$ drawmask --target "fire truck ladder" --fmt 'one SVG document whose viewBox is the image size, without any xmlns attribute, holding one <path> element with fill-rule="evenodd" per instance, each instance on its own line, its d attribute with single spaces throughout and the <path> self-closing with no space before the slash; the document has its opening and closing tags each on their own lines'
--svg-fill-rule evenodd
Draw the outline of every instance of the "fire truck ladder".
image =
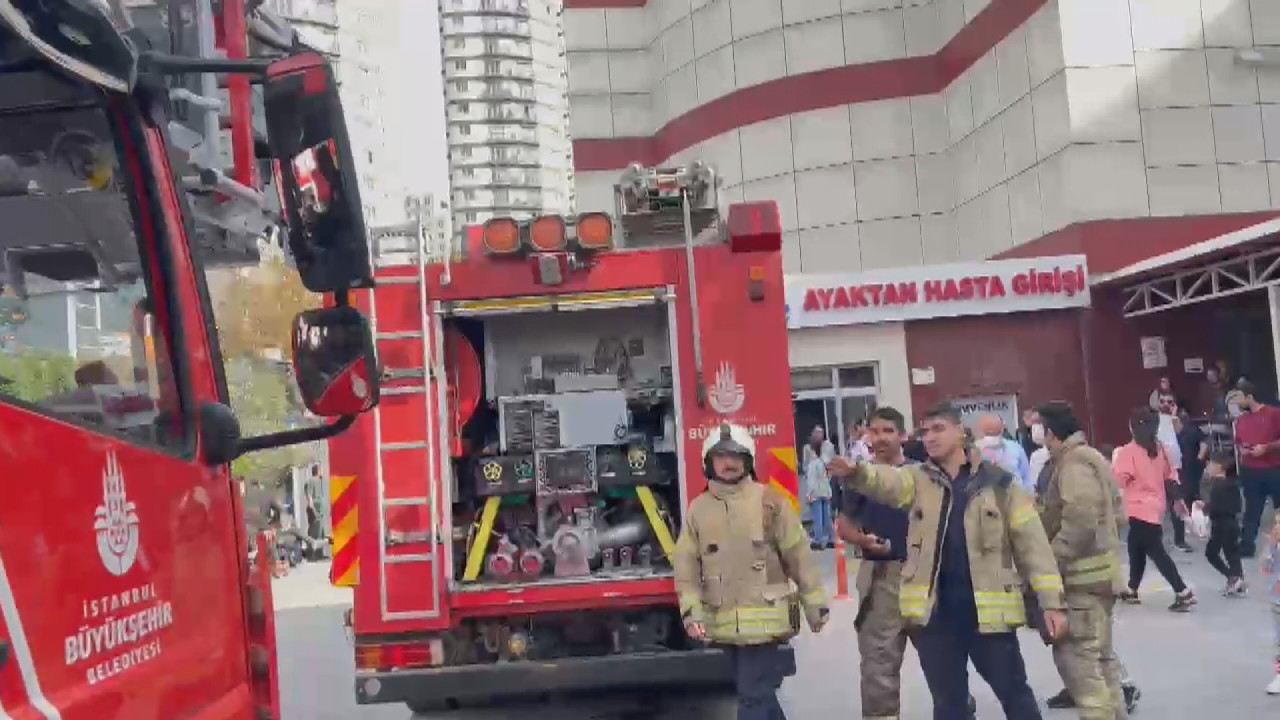
<svg viewBox="0 0 1280 720">
<path fill-rule="evenodd" d="M 381 403 L 372 410 L 376 448 L 376 474 L 379 509 L 379 564 L 381 616 L 384 620 L 408 620 L 437 617 L 440 612 L 439 549 L 443 546 L 433 484 L 429 479 L 438 473 L 435 437 L 440 430 L 431 395 L 431 381 L 443 374 L 433 363 L 433 338 L 438 335 L 429 323 L 426 278 L 428 233 L 421 212 L 417 218 L 401 225 L 371 228 L 370 235 L 375 269 L 411 266 L 414 274 L 384 275 L 376 279 L 376 288 L 369 293 L 368 319 L 377 346 L 383 384 L 396 383 L 381 390 L 382 397 L 408 396 L 405 402 L 421 402 L 424 433 L 420 439 L 387 441 L 386 403 Z M 392 609 L 388 605 L 387 580 L 388 564 L 430 563 L 431 604 L 415 610 Z M 378 298 L 403 294 L 405 285 L 417 290 L 417 326 L 384 327 L 379 324 Z M 422 493 L 388 497 L 388 467 L 395 468 L 412 467 L 422 480 Z M 388 514 L 401 511 L 406 508 L 423 508 L 430 518 L 428 531 L 400 532 L 389 528 Z M 404 367 L 387 367 L 384 359 L 388 356 L 404 357 L 406 343 L 415 360 L 420 359 L 421 364 Z M 414 553 L 392 552 L 397 546 L 425 544 L 431 551 Z M 418 460 L 403 460 L 404 455 L 417 456 Z M 405 481 L 389 484 L 404 488 Z M 390 349 L 398 345 L 399 353 Z"/>
<path fill-rule="evenodd" d="M 636 164 L 629 166 L 614 187 L 615 213 L 621 225 L 624 247 L 648 247 L 671 244 L 676 238 L 683 244 L 690 281 L 689 290 L 692 313 L 693 355 L 695 367 L 696 396 L 699 407 L 705 407 L 707 394 L 704 378 L 694 246 L 712 236 L 718 240 L 722 229 L 719 216 L 718 193 L 719 178 L 711 167 L 700 161 L 687 166 L 669 167 L 646 167 Z"/>
</svg>

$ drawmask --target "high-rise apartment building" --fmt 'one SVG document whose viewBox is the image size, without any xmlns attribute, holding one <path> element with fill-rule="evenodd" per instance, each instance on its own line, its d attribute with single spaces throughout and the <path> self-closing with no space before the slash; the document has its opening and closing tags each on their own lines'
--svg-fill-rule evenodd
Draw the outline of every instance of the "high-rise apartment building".
<svg viewBox="0 0 1280 720">
<path fill-rule="evenodd" d="M 345 112 L 367 224 L 375 227 L 403 222 L 409 213 L 410 199 L 443 198 L 448 194 L 447 154 L 444 129 L 443 80 L 440 70 L 439 13 L 435 3 L 412 0 L 268 0 L 267 7 L 289 21 L 307 44 L 333 58 Z"/>
<path fill-rule="evenodd" d="M 443 43 L 444 85 L 454 233 L 497 215 L 528 216 L 545 212 L 568 213 L 574 208 L 571 140 L 568 135 L 567 78 L 561 0 L 440 0 L 440 21 Z"/>
</svg>

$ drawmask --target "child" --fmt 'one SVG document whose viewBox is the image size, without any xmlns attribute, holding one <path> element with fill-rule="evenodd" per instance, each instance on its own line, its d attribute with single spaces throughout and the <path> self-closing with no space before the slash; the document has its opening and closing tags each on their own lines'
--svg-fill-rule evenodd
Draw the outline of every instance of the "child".
<svg viewBox="0 0 1280 720">
<path fill-rule="evenodd" d="M 1215 452 L 1210 458 L 1204 471 L 1200 496 L 1208 500 L 1195 502 L 1210 519 L 1210 538 L 1205 551 L 1206 558 L 1213 567 L 1226 577 L 1226 585 L 1222 593 L 1225 597 L 1243 597 L 1247 592 L 1247 585 L 1243 577 L 1239 548 L 1240 530 L 1238 517 L 1242 509 L 1241 491 L 1237 479 L 1227 474 L 1234 460 L 1229 453 Z"/>
<path fill-rule="evenodd" d="M 1276 676 L 1266 688 L 1268 695 L 1280 695 L 1280 577 L 1272 585 L 1271 601 L 1274 633 L 1276 646 Z M 1269 547 L 1263 556 L 1263 572 L 1268 575 L 1277 575 L 1280 571 L 1280 522 L 1271 529 L 1269 537 Z"/>
</svg>

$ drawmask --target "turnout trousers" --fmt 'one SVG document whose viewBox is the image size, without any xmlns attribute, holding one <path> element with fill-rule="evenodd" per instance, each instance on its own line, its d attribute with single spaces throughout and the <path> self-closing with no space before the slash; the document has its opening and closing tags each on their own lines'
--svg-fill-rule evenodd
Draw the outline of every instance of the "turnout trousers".
<svg viewBox="0 0 1280 720">
<path fill-rule="evenodd" d="M 901 716 L 901 671 L 908 637 L 901 618 L 899 598 L 902 561 L 870 561 L 863 558 L 858 570 L 856 589 L 860 601 L 858 614 L 855 621 L 860 655 L 860 683 L 862 716 L 864 720 L 898 720 Z M 965 717 L 970 720 L 974 717 L 974 699 L 969 695 Z"/>
<path fill-rule="evenodd" d="M 907 638 L 903 628 L 899 604 L 901 561 L 871 561 L 863 559 L 859 567 L 856 584 L 860 604 L 855 624 L 860 655 L 861 697 L 862 717 L 866 720 L 897 720 L 900 716 L 900 679 Z"/>
<path fill-rule="evenodd" d="M 1070 694 L 1075 700 L 1081 720 L 1124 720 L 1127 716 L 1121 683 L 1122 668 L 1113 647 L 1113 616 L 1115 600 L 1114 596 L 1068 590 L 1066 596 L 1068 623 L 1067 635 L 1053 646 L 1053 657 L 1061 678 Z"/>
<path fill-rule="evenodd" d="M 796 673 L 793 649 L 784 642 L 758 645 L 726 646 L 725 648 L 733 657 L 738 720 L 787 720 L 778 698 L 777 693 L 784 679 Z"/>
</svg>

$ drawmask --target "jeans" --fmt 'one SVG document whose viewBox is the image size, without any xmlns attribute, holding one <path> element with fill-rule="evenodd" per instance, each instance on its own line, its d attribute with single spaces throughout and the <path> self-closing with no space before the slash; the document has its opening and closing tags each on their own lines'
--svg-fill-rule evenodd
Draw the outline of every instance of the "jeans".
<svg viewBox="0 0 1280 720">
<path fill-rule="evenodd" d="M 971 659 L 978 673 L 989 685 L 1000 702 L 1007 720 L 1042 720 L 1038 702 L 1029 685 L 1018 639 L 1014 632 L 980 634 L 976 626 L 939 617 L 918 633 L 916 643 L 919 659 L 932 697 L 934 720 L 966 720 L 971 717 L 969 707 L 968 664 Z"/>
<path fill-rule="evenodd" d="M 1241 554 L 1250 556 L 1254 555 L 1261 519 L 1268 497 L 1272 500 L 1273 507 L 1280 510 L 1280 468 L 1259 469 L 1243 467 L 1241 476 L 1244 504 L 1241 539 Z"/>
<path fill-rule="evenodd" d="M 811 535 L 813 543 L 825 546 L 834 542 L 834 535 L 831 497 L 826 498 L 815 498 L 810 504 L 812 523 Z"/>
</svg>

